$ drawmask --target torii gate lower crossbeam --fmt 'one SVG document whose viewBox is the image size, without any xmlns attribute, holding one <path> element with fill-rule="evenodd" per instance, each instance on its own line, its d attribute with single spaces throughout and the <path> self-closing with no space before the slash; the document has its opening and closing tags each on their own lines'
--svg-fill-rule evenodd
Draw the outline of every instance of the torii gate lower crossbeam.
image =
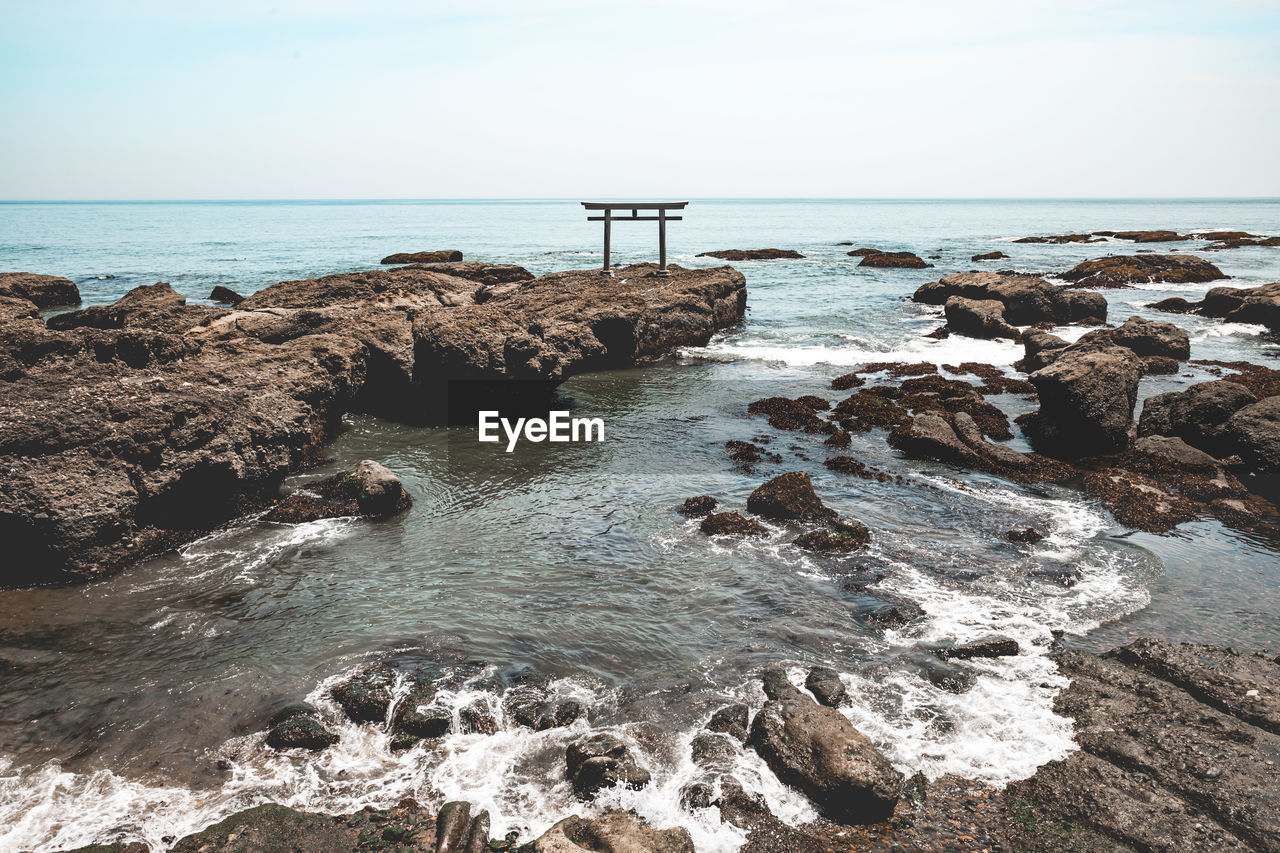
<svg viewBox="0 0 1280 853">
<path fill-rule="evenodd" d="M 588 216 L 588 221 L 601 221 L 604 225 L 602 274 L 611 275 L 611 224 L 617 221 L 657 221 L 659 230 L 659 266 L 658 275 L 664 276 L 668 274 L 666 266 L 666 222 L 682 220 L 683 216 L 670 216 L 667 211 L 680 210 L 686 207 L 689 201 L 647 202 L 596 202 L 582 201 L 582 206 L 589 211 L 603 211 L 603 216 Z M 613 212 L 617 210 L 631 210 L 631 216 L 614 217 Z M 658 215 L 642 216 L 638 214 L 642 211 L 656 211 Z"/>
</svg>

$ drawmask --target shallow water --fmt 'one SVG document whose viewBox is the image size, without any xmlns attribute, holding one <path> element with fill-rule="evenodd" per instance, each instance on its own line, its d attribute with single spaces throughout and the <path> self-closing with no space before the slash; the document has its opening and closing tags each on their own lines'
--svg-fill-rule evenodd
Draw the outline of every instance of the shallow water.
<svg viewBox="0 0 1280 853">
<path fill-rule="evenodd" d="M 750 289 L 748 323 L 703 348 L 651 367 L 577 377 L 561 388 L 565 406 L 607 422 L 604 444 L 481 446 L 470 428 L 419 429 L 355 415 L 346 419 L 324 471 L 374 457 L 399 473 L 416 500 L 413 510 L 385 524 L 337 519 L 289 527 L 250 519 L 90 587 L 0 591 L 0 849 L 51 850 L 123 834 L 155 845 L 264 798 L 336 813 L 414 795 L 433 803 L 461 795 L 493 809 L 496 829 L 535 833 L 575 810 L 562 775 L 564 745 L 590 728 L 624 728 L 656 782 L 648 791 L 611 794 L 661 825 L 691 825 L 701 850 L 735 850 L 743 838 L 711 812 L 687 814 L 678 807 L 679 786 L 696 777 L 687 743 L 708 714 L 730 697 L 759 701 L 751 676 L 769 662 L 836 665 L 852 689 L 851 717 L 904 771 L 955 772 L 994 782 L 1023 777 L 1073 748 L 1070 723 L 1051 714 L 1052 696 L 1064 683 L 1046 656 L 1056 629 L 1074 644 L 1103 649 L 1138 634 L 1248 646 L 1280 646 L 1280 565 L 1274 544 L 1204 521 L 1161 536 L 1128 532 L 1076 492 L 1051 486 L 1019 486 L 897 456 L 878 432 L 855 437 L 847 453 L 905 479 L 881 484 L 834 473 L 821 464 L 830 453 L 812 436 L 776 432 L 744 410 L 757 397 L 830 392 L 829 379 L 863 360 L 1013 363 L 1021 348 L 1006 342 L 925 339 L 941 312 L 903 300 L 921 283 L 971 266 L 969 255 L 998 248 L 1013 256 L 991 266 L 1049 273 L 1133 244 L 1011 245 L 1012 236 L 1121 227 L 1228 228 L 1280 234 L 1280 202 L 700 202 L 669 229 L 674 262 L 701 266 L 695 252 L 728 247 L 799 248 L 805 261 L 739 263 Z M 220 283 L 246 293 L 278 280 L 368 267 L 390 251 L 458 247 L 475 259 L 518 262 L 537 272 L 598 264 L 597 232 L 573 202 L 0 205 L 0 268 L 69 275 L 91 302 L 108 302 L 135 285 L 165 279 L 193 299 Z M 393 655 L 498 668 L 532 665 L 593 705 L 590 723 L 539 733 L 506 726 L 497 736 L 453 735 L 442 748 L 393 755 L 374 727 L 341 726 L 342 743 L 318 757 L 276 756 L 260 744 L 264 719 L 278 706 L 309 694 L 336 720 L 324 687 L 368 661 Z M 709 540 L 673 510 L 686 496 L 707 493 L 736 509 L 767 475 L 808 470 L 826 503 L 872 528 L 873 547 L 849 558 L 809 555 L 787 544 L 801 528 L 776 525 L 765 541 Z M 1259 328 L 1146 312 L 1144 305 L 1173 294 L 1196 299 L 1208 286 L 1107 291 L 1113 320 L 1137 313 L 1183 324 L 1192 334 L 1193 357 L 1280 364 L 1280 347 Z M 949 694 L 923 677 L 915 648 L 997 632 L 1019 638 L 1023 655 L 965 665 L 977 676 L 969 692 Z M 1240 284 L 1280 280 L 1280 249 L 1215 252 L 1209 257 Z M 809 807 L 747 753 L 737 773 L 784 817 L 804 819 Z M 861 270 L 838 241 L 940 256 L 929 270 Z M 767 434 L 785 461 L 735 472 L 722 443 Z M 651 228 L 619 225 L 615 260 L 646 259 L 653 250 Z M 925 618 L 885 631 L 868 618 L 893 599 L 918 603 Z M 1210 377 L 1193 368 L 1142 382 L 1144 396 Z M 1002 532 L 1031 524 L 1050 535 L 1029 549 L 1002 542 Z M 1070 587 L 1041 576 L 1053 568 L 1080 571 Z M 1029 403 L 992 397 L 1013 416 Z"/>
</svg>

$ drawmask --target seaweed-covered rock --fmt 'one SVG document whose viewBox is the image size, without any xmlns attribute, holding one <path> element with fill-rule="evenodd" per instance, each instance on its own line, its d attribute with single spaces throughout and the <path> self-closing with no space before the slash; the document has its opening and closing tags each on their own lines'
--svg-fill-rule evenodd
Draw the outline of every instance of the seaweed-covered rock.
<svg viewBox="0 0 1280 853">
<path fill-rule="evenodd" d="M 680 507 L 679 512 L 686 517 L 693 518 L 703 517 L 713 513 L 717 505 L 717 501 L 714 497 L 703 495 L 686 499 Z"/>
<path fill-rule="evenodd" d="M 1183 284 L 1208 282 L 1227 278 L 1213 263 L 1192 255 L 1141 255 L 1111 256 L 1083 262 L 1060 276 L 1074 286 L 1101 288 L 1122 288 L 1144 283 L 1159 282 Z"/>
<path fill-rule="evenodd" d="M 929 268 L 933 266 L 911 252 L 906 251 L 892 252 L 876 251 L 870 254 L 863 254 L 858 266 L 863 267 L 918 269 Z M 856 253 L 850 251 L 850 256 Z"/>
<path fill-rule="evenodd" d="M 756 521 L 745 517 L 736 511 L 714 513 L 704 517 L 699 529 L 706 535 L 730 535 L 763 536 L 767 535 L 768 531 Z"/>
<path fill-rule="evenodd" d="M 391 674 L 382 668 L 360 673 L 334 687 L 331 691 L 331 696 L 351 721 L 358 723 L 382 723 L 386 718 L 392 702 L 391 683 Z"/>
<path fill-rule="evenodd" d="M 860 522 L 851 520 L 836 520 L 829 527 L 803 533 L 792 543 L 807 550 L 823 553 L 844 553 L 864 548 L 870 543 L 871 535 L 867 527 Z"/>
<path fill-rule="evenodd" d="M 362 460 L 352 472 L 334 475 L 307 485 L 278 502 L 264 517 L 268 521 L 298 523 L 329 517 L 362 516 L 385 518 L 408 509 L 413 502 L 396 475 L 384 466 L 372 460 Z"/>
<path fill-rule="evenodd" d="M 825 506 L 815 493 L 809 475 L 803 472 L 790 472 L 771 479 L 752 492 L 747 501 L 747 509 L 751 512 L 774 520 L 825 521 L 829 522 L 838 519 L 837 513 Z"/>
<path fill-rule="evenodd" d="M 266 737 L 266 744 L 276 750 L 299 748 L 311 751 L 317 751 L 325 749 L 338 741 L 338 736 L 324 726 L 317 720 L 310 716 L 297 714 L 273 725 Z"/>
</svg>

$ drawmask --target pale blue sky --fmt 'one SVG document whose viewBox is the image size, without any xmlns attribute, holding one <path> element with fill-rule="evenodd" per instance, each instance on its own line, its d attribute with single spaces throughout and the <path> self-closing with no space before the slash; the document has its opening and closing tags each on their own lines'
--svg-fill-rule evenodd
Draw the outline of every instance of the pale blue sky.
<svg viewBox="0 0 1280 853">
<path fill-rule="evenodd" d="M 0 22 L 0 199 L 724 196 L 941 197 L 956 196 L 1280 196 L 1280 2 L 953 2 L 632 2 L 312 2 L 122 3 L 1 0 Z"/>
</svg>

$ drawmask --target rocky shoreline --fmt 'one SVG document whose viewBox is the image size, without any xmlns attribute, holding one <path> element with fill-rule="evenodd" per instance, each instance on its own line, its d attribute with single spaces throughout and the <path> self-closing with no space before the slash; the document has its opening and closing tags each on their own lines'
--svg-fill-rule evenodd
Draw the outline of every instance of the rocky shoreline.
<svg viewBox="0 0 1280 853">
<path fill-rule="evenodd" d="M 557 384 L 578 373 L 644 363 L 676 347 L 705 344 L 712 334 L 741 322 L 746 305 L 745 280 L 732 267 L 686 270 L 672 266 L 670 276 L 656 277 L 654 264 L 621 268 L 612 280 L 582 269 L 536 277 L 519 267 L 458 261 L 359 272 L 272 285 L 228 308 L 191 304 L 164 283 L 136 288 L 112 305 L 87 308 L 41 319 L 40 309 L 80 301 L 74 284 L 66 279 L 25 274 L 0 274 L 0 514 L 0 530 L 15 557 L 0 584 L 7 586 L 75 582 L 101 577 L 132 562 L 191 540 L 222 523 L 272 506 L 285 475 L 317 465 L 343 413 L 357 410 L 415 423 L 467 420 L 477 407 L 544 403 Z"/>
<path fill-rule="evenodd" d="M 998 788 L 949 777 L 928 781 L 917 775 L 906 780 L 886 765 L 838 712 L 814 699 L 840 703 L 821 688 L 821 674 L 801 689 L 775 670 L 762 673 L 768 701 L 755 711 L 743 707 L 715 715 L 708 724 L 710 743 L 694 747 L 714 769 L 720 749 L 750 748 L 761 752 L 789 780 L 844 810 L 859 801 L 837 784 L 838 779 L 865 778 L 885 804 L 844 823 L 827 819 L 789 827 L 727 776 L 719 776 L 700 794 L 727 822 L 747 832 L 743 853 L 806 853 L 831 850 L 998 851 L 1277 851 L 1280 842 L 1280 657 L 1231 649 L 1141 639 L 1102 655 L 1063 650 L 1052 657 L 1072 683 L 1056 698 L 1055 711 L 1073 719 L 1081 749 L 1042 767 L 1032 777 Z M 536 839 L 489 838 L 487 815 L 462 801 L 431 810 L 409 800 L 387 809 L 370 808 L 345 816 L 311 814 L 276 805 L 259 805 L 175 842 L 172 849 L 184 853 L 419 851 L 426 853 L 476 853 L 485 849 L 529 852 L 693 853 L 693 843 L 683 828 L 653 828 L 632 812 L 608 809 L 565 818 Z M 145 845 L 120 843 L 79 848 L 75 853 L 145 853 Z M 850 754 L 867 764 L 847 766 Z M 602 741 L 592 749 L 613 749 Z M 847 811 L 830 815 L 848 820 Z"/>
</svg>

